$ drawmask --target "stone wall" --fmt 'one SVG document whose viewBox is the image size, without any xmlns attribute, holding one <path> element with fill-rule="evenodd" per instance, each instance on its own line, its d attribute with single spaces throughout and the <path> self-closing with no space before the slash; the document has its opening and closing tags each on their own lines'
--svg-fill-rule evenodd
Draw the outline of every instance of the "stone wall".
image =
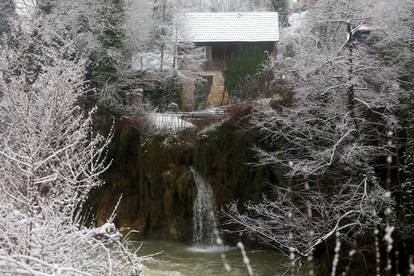
<svg viewBox="0 0 414 276">
<path fill-rule="evenodd" d="M 199 72 L 199 76 L 204 77 L 212 77 L 213 80 L 210 89 L 207 100 L 207 107 L 217 107 L 225 105 L 229 103 L 229 96 L 225 88 L 225 83 L 224 76 L 222 71 L 202 71 L 204 72 Z M 190 111 L 194 109 L 195 85 L 193 80 L 184 80 L 183 83 L 182 106 L 182 111 Z"/>
<path fill-rule="evenodd" d="M 213 107 L 222 106 L 228 104 L 229 98 L 227 93 L 225 90 L 225 82 L 223 74 L 221 71 L 206 71 L 199 74 L 202 76 L 212 76 L 213 80 L 209 95 L 208 96 L 208 100 L 207 102 L 208 106 Z"/>
<path fill-rule="evenodd" d="M 193 152 L 193 143 L 186 141 L 185 134 L 179 140 L 160 135 L 149 135 L 134 126 L 134 122 L 123 120 L 117 123 L 114 140 L 110 149 L 110 156 L 113 160 L 112 168 L 104 175 L 105 185 L 99 190 L 91 194 L 93 207 L 97 226 L 103 225 L 111 215 L 118 200 L 122 196 L 117 212 L 115 222 L 118 227 L 138 231 L 130 238 L 139 239 L 146 238 L 187 241 L 191 234 L 192 213 L 191 208 L 196 188 L 188 165 L 191 161 Z"/>
</svg>

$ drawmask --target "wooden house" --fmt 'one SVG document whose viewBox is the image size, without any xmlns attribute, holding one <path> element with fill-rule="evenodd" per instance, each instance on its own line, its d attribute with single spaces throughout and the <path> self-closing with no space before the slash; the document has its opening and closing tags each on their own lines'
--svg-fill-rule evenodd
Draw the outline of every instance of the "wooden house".
<svg viewBox="0 0 414 276">
<path fill-rule="evenodd" d="M 269 57 L 275 55 L 276 45 L 279 39 L 279 33 L 278 14 L 274 12 L 193 12 L 185 14 L 183 24 L 186 38 L 192 42 L 198 47 L 202 47 L 204 55 L 204 62 L 202 66 L 202 71 L 198 74 L 205 78 L 209 86 L 206 101 L 206 106 L 220 106 L 228 103 L 228 95 L 225 88 L 225 73 L 236 59 L 240 59 L 242 53 L 256 52 Z M 184 97 L 183 102 L 191 106 L 191 102 L 196 97 L 195 93 L 196 88 L 194 83 L 188 82 L 184 86 Z M 245 54 L 244 58 L 249 59 L 249 54 Z"/>
</svg>

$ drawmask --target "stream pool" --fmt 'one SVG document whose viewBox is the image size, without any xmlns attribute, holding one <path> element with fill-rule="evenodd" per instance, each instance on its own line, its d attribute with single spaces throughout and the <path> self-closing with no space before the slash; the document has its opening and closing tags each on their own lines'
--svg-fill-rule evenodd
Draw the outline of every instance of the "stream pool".
<svg viewBox="0 0 414 276">
<path fill-rule="evenodd" d="M 202 276 L 218 276 L 222 275 L 231 276 L 241 276 L 248 275 L 242 257 L 240 250 L 236 247 L 230 247 L 200 246 L 194 247 L 181 243 L 161 241 L 144 241 L 138 254 L 143 256 L 161 252 L 159 255 L 155 256 L 153 261 L 146 261 L 144 264 L 144 271 L 143 276 L 185 276 L 189 275 Z M 286 266 L 287 262 L 285 258 L 272 252 L 263 250 L 251 250 L 247 249 L 247 254 L 255 275 L 261 276 L 282 275 L 286 270 Z M 221 256 L 224 252 L 226 259 L 231 267 L 231 272 L 225 272 L 224 265 Z"/>
</svg>

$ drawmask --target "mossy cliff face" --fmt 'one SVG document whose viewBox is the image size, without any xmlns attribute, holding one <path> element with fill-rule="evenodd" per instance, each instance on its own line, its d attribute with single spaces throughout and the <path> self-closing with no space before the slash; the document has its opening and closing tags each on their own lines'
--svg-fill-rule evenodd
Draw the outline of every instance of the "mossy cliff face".
<svg viewBox="0 0 414 276">
<path fill-rule="evenodd" d="M 245 201 L 259 199 L 262 193 L 269 188 L 267 184 L 269 180 L 274 178 L 274 172 L 266 168 L 252 167 L 249 163 L 254 162 L 254 155 L 251 149 L 257 138 L 253 131 L 242 131 L 242 123 L 229 120 L 221 126 L 201 136 L 194 131 L 185 132 L 173 137 L 164 135 L 149 135 L 136 128 L 132 122 L 122 119 L 116 126 L 114 138 L 110 150 L 111 157 L 113 161 L 111 168 L 105 175 L 106 184 L 98 191 L 94 193 L 97 225 L 103 224 L 110 216 L 121 195 L 122 199 L 117 210 L 115 222 L 118 226 L 139 231 L 133 238 L 146 238 L 185 241 L 190 241 L 192 236 L 192 206 L 197 192 L 191 171 L 191 165 L 212 184 L 216 201 L 218 207 L 225 205 L 235 200 Z"/>
<path fill-rule="evenodd" d="M 195 148 L 194 161 L 194 168 L 213 186 L 217 209 L 225 208 L 228 204 L 237 200 L 240 208 L 243 208 L 243 203 L 250 201 L 260 201 L 263 194 L 269 192 L 272 187 L 269 183 L 276 184 L 283 181 L 284 172 L 269 166 L 255 166 L 254 164 L 258 162 L 257 156 L 253 148 L 254 145 L 258 145 L 260 142 L 259 136 L 256 130 L 248 126 L 248 122 L 244 120 L 230 119 L 218 128 L 204 135 L 200 136 Z M 224 220 L 228 219 L 220 216 L 220 220 Z"/>
<path fill-rule="evenodd" d="M 146 217 L 145 234 L 162 233 L 158 238 L 165 238 L 177 240 L 185 240 L 191 236 L 191 222 L 192 214 L 191 209 L 195 187 L 191 173 L 188 165 L 191 163 L 193 149 L 193 145 L 191 141 L 185 141 L 185 134 L 181 137 L 171 138 L 161 136 L 149 137 L 145 138 L 141 146 L 139 195 L 140 205 L 138 210 L 142 215 Z"/>
<path fill-rule="evenodd" d="M 169 138 L 159 135 L 151 136 L 134 127 L 134 123 L 125 120 L 117 123 L 114 138 L 110 150 L 113 161 L 111 168 L 105 175 L 105 186 L 93 195 L 98 198 L 96 206 L 96 225 L 102 225 L 110 216 L 120 196 L 122 196 L 117 212 L 115 222 L 118 226 L 138 231 L 132 238 L 146 238 L 180 240 L 186 240 L 191 234 L 191 208 L 194 183 L 188 165 L 192 157 L 193 145 L 182 137 Z"/>
</svg>

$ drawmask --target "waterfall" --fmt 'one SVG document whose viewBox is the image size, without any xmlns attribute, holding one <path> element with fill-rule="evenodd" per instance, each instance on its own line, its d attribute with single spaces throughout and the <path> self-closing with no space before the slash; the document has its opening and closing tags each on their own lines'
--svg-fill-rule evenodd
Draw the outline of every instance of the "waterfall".
<svg viewBox="0 0 414 276">
<path fill-rule="evenodd" d="M 215 231 L 217 234 L 217 222 L 215 214 L 216 212 L 214 200 L 213 191 L 211 185 L 207 182 L 192 168 L 191 169 L 197 189 L 197 196 L 193 206 L 193 243 L 196 245 L 215 245 L 218 234 L 216 236 Z"/>
</svg>

